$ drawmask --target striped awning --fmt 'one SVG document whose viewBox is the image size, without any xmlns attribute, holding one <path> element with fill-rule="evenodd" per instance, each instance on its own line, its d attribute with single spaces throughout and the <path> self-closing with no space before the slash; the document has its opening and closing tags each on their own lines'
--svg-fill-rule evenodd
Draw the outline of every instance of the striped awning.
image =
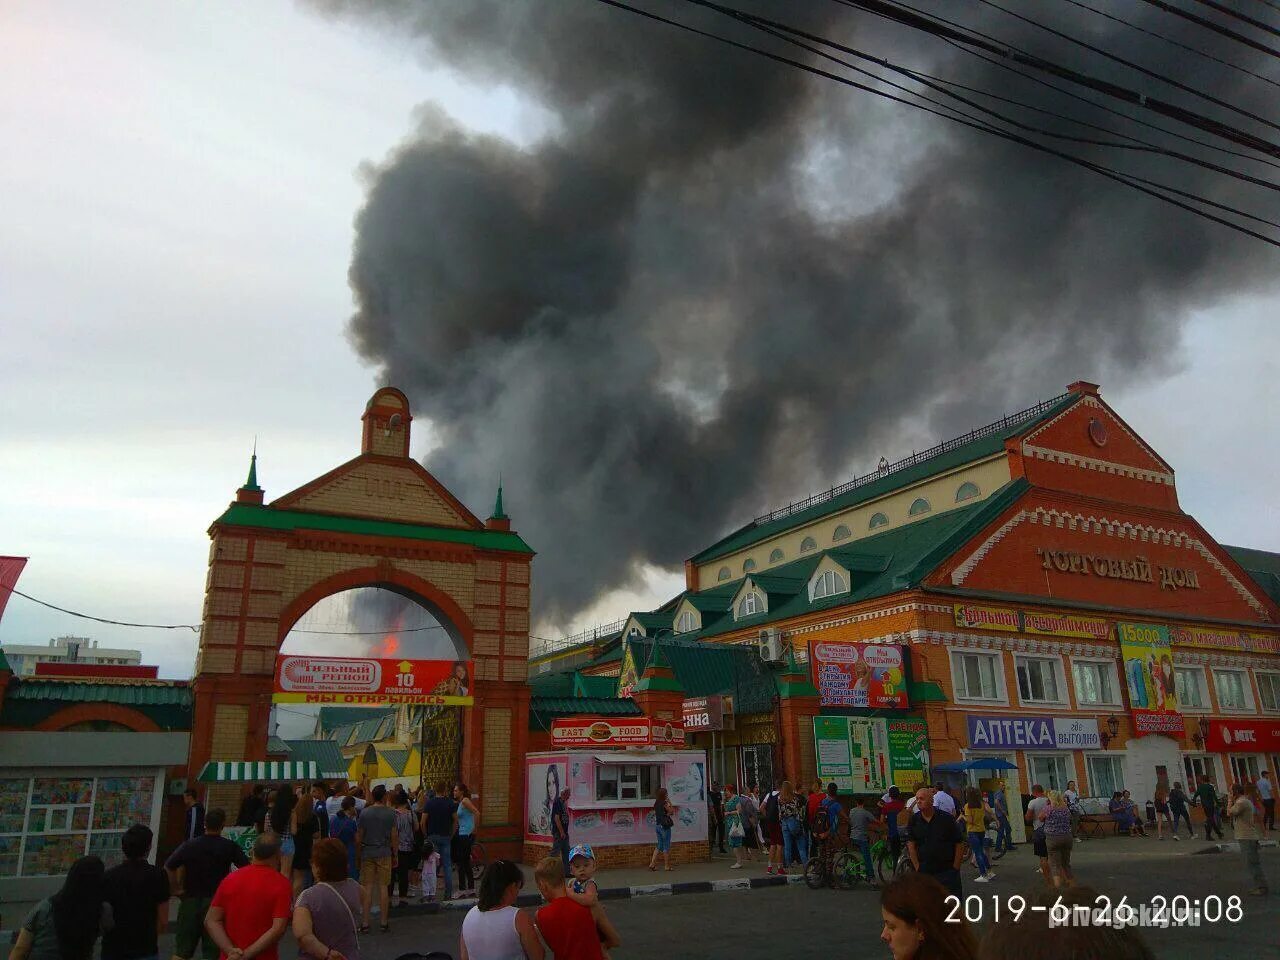
<svg viewBox="0 0 1280 960">
<path fill-rule="evenodd" d="M 207 762 L 197 778 L 200 783 L 260 783 L 302 781 L 313 781 L 319 779 L 319 764 L 313 761 L 260 761 L 256 762 L 212 761 Z"/>
</svg>

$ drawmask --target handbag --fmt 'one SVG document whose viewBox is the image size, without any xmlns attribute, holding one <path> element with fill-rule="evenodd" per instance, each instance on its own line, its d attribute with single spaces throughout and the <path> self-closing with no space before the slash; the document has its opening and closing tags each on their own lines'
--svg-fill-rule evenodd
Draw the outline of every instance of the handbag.
<svg viewBox="0 0 1280 960">
<path fill-rule="evenodd" d="M 728 832 L 728 836 L 732 839 L 741 839 L 745 837 L 745 830 L 741 822 L 740 818 L 737 818 L 731 826 Z"/>
</svg>

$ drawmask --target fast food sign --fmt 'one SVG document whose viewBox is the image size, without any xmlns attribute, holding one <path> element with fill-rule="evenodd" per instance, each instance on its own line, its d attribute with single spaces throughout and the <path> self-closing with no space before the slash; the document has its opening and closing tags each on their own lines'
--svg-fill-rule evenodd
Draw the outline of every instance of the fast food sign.
<svg viewBox="0 0 1280 960">
<path fill-rule="evenodd" d="M 281 656 L 277 658 L 272 699 L 275 703 L 304 703 L 328 705 L 385 705 L 390 704 L 473 705 L 471 661 Z"/>
<path fill-rule="evenodd" d="M 598 747 L 603 746 L 635 747 L 640 746 L 683 746 L 685 742 L 685 729 L 682 723 L 644 717 L 623 719 L 600 717 L 571 717 L 553 720 L 550 731 L 552 744 L 559 747 L 576 746 Z"/>
</svg>

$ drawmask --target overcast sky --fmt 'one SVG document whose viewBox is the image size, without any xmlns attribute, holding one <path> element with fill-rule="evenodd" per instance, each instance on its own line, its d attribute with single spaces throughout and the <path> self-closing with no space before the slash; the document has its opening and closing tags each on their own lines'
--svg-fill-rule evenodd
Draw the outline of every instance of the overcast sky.
<svg viewBox="0 0 1280 960">
<path fill-rule="evenodd" d="M 32 557 L 18 588 L 56 604 L 117 620 L 195 624 L 200 617 L 210 525 L 243 481 L 255 435 L 268 500 L 288 491 L 358 452 L 360 413 L 375 384 L 374 371 L 360 364 L 344 333 L 353 306 L 347 283 L 353 216 L 363 200 L 360 164 L 380 160 L 411 130 L 419 105 L 434 101 L 464 126 L 528 143 L 547 127 L 547 116 L 508 89 L 480 89 L 425 65 L 403 41 L 281 2 L 79 4 L 41 1 L 0 4 L 0 198 L 0 409 L 0 553 Z M 1158 382 L 1104 382 L 1103 395 L 1176 468 L 1182 505 L 1223 542 L 1280 550 L 1280 509 L 1275 505 L 1278 299 L 1241 301 L 1196 316 L 1183 341 L 1166 345 L 1178 372 Z M 195 652 L 195 634 L 108 627 L 74 620 L 14 597 L 0 625 L 0 643 L 40 643 L 67 632 L 138 649 L 167 676 L 188 677 Z M 579 627 L 664 600 L 683 583 L 679 571 L 638 570 L 633 590 L 601 599 Z M 893 458 L 940 438 L 907 434 L 898 450 L 874 451 Z M 415 420 L 415 456 L 432 442 L 427 422 Z M 506 490 L 519 529 L 519 477 Z M 1048 383 L 1025 404 L 1059 393 L 1064 384 Z M 814 477 L 814 490 L 846 478 Z"/>
</svg>

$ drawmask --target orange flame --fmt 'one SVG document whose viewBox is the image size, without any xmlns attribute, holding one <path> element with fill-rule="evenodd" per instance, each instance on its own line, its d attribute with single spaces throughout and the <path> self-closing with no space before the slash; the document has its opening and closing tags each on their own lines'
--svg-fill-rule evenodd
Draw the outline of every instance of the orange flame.
<svg viewBox="0 0 1280 960">
<path fill-rule="evenodd" d="M 399 649 L 400 643 L 398 636 L 394 634 L 388 634 L 382 641 L 378 653 L 379 659 L 391 659 L 395 657 Z"/>
</svg>

